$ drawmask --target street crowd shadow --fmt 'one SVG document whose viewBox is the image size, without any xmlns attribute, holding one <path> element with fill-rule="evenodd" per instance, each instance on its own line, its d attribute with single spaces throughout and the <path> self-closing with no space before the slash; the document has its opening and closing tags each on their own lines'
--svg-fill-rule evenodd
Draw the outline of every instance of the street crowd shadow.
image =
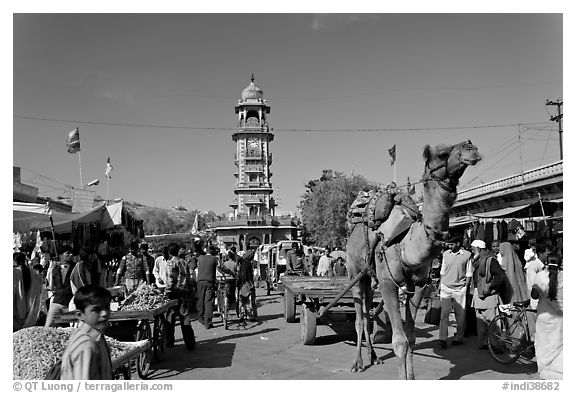
<svg viewBox="0 0 576 393">
<path fill-rule="evenodd" d="M 226 368 L 231 366 L 236 346 L 234 343 L 214 343 L 211 345 L 197 345 L 193 351 L 186 350 L 184 346 L 179 346 L 169 349 L 165 355 L 170 357 L 171 369 L 162 369 L 163 362 L 152 363 L 147 379 L 152 380 L 174 377 L 194 369 L 219 368 Z"/>
<path fill-rule="evenodd" d="M 530 374 L 537 373 L 537 366 L 535 359 L 528 360 L 521 357 L 518 361 L 508 365 L 499 363 L 493 358 L 488 350 L 482 350 L 477 348 L 477 341 L 475 337 L 465 340 L 465 344 L 457 347 L 449 346 L 445 349 L 441 350 L 437 348 L 434 342 L 423 343 L 429 348 L 433 348 L 434 354 L 451 362 L 453 366 L 450 369 L 449 374 L 439 379 L 443 380 L 456 380 L 466 376 L 487 371 L 493 371 L 504 374 Z M 417 350 L 425 347 L 423 346 L 417 346 Z"/>
</svg>

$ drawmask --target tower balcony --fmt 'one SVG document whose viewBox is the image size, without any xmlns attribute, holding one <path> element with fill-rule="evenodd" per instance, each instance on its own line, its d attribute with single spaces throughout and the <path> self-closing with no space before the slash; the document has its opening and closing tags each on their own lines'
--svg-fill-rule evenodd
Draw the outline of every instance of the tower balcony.
<svg viewBox="0 0 576 393">
<path fill-rule="evenodd" d="M 248 196 L 245 201 L 245 204 L 248 205 L 258 205 L 265 204 L 265 201 L 263 196 Z"/>
<path fill-rule="evenodd" d="M 272 183 L 268 182 L 239 182 L 236 186 L 235 191 L 234 189 L 235 194 L 240 194 L 244 193 L 248 190 L 253 191 L 258 191 L 262 192 L 271 193 L 272 191 Z"/>
<path fill-rule="evenodd" d="M 266 122 L 264 121 L 260 122 L 252 118 L 247 121 L 246 120 L 240 121 L 237 122 L 237 127 L 242 129 L 249 130 L 253 131 L 254 130 L 265 132 L 268 130 L 268 126 Z"/>
<path fill-rule="evenodd" d="M 244 167 L 244 171 L 247 173 L 263 173 L 264 171 L 264 166 L 262 165 L 247 165 Z"/>
</svg>

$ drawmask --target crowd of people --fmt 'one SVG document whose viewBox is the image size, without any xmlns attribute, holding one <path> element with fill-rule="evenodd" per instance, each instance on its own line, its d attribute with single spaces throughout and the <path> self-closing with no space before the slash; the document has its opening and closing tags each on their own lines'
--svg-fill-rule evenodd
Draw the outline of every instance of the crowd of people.
<svg viewBox="0 0 576 393">
<path fill-rule="evenodd" d="M 183 330 L 191 329 L 192 314 L 207 329 L 211 329 L 218 279 L 225 276 L 227 297 L 230 303 L 240 302 L 241 317 L 257 321 L 256 281 L 269 271 L 259 266 L 253 249 L 240 255 L 233 246 L 227 253 L 220 254 L 215 246 L 204 248 L 197 244 L 192 251 L 175 243 L 157 250 L 149 250 L 148 244 L 132 242 L 128 248 L 128 253 L 117 261 L 104 261 L 92 250 L 61 247 L 58 258 L 51 256 L 44 247 L 33 255 L 18 251 L 13 254 L 14 278 L 14 330 L 36 325 L 54 326 L 62 313 L 72 310 L 78 310 L 82 322 L 78 336 L 69 345 L 62 368 L 62 377 L 90 379 L 111 376 L 105 361 L 99 366 L 70 362 L 69 357 L 77 358 L 87 344 L 96 345 L 100 356 L 106 352 L 100 333 L 107 324 L 111 296 L 105 288 L 120 286 L 127 297 L 144 283 L 154 286 L 165 292 L 168 298 L 178 300 L 177 311 Z M 479 349 L 488 349 L 487 334 L 489 323 L 499 312 L 499 306 L 528 300 L 537 313 L 529 313 L 529 329 L 535 344 L 535 353 L 540 375 L 544 379 L 562 377 L 563 331 L 563 280 L 561 251 L 550 242 L 542 245 L 532 241 L 521 256 L 510 242 L 493 241 L 490 245 L 478 239 L 471 242 L 468 250 L 463 247 L 462 237 L 455 236 L 447 242 L 447 248 L 441 256 L 439 291 L 441 308 L 438 338 L 438 349 L 445 350 L 450 346 L 464 345 L 465 337 L 477 335 Z M 307 254 L 296 241 L 286 255 L 286 274 L 302 273 L 313 276 L 346 276 L 344 258 L 333 258 L 330 248 L 321 251 L 308 248 Z M 168 319 L 166 346 L 174 346 L 174 320 Z M 449 318 L 453 309 L 457 328 L 452 339 L 448 337 Z"/>
<path fill-rule="evenodd" d="M 447 242 L 447 248 L 442 255 L 439 291 L 441 308 L 437 348 L 443 350 L 448 347 L 448 337 L 449 315 L 453 309 L 456 325 L 456 331 L 449 344 L 456 346 L 463 344 L 463 337 L 477 334 L 479 349 L 488 349 L 488 325 L 500 312 L 499 306 L 530 300 L 530 305 L 537 313 L 527 313 L 530 334 L 535 343 L 535 350 L 540 376 L 545 379 L 562 377 L 562 322 L 563 318 L 562 269 L 561 251 L 551 242 L 541 245 L 532 240 L 525 251 L 523 261 L 510 242 L 493 241 L 490 245 L 479 239 L 471 241 L 469 250 L 462 248 L 462 236 L 455 236 Z"/>
</svg>

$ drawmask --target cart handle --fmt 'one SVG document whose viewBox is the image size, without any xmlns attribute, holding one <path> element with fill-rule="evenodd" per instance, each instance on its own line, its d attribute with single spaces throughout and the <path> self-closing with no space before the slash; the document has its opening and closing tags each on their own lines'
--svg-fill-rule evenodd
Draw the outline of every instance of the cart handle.
<svg viewBox="0 0 576 393">
<path fill-rule="evenodd" d="M 340 300 L 358 281 L 368 273 L 368 268 L 364 268 L 363 270 L 359 272 L 341 292 L 326 306 L 321 308 L 319 311 L 319 316 L 322 316 Z"/>
</svg>

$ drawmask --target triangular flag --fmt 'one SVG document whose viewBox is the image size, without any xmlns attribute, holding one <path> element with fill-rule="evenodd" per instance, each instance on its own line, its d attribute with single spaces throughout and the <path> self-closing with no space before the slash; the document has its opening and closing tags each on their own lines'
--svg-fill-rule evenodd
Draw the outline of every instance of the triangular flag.
<svg viewBox="0 0 576 393">
<path fill-rule="evenodd" d="M 95 179 L 93 180 L 86 185 L 87 186 L 94 186 L 99 184 L 99 179 Z"/>
<path fill-rule="evenodd" d="M 105 174 L 107 178 L 111 178 L 111 176 L 110 174 L 113 168 L 110 163 L 110 157 L 108 157 L 108 161 L 107 159 Z"/>
<path fill-rule="evenodd" d="M 395 145 L 390 149 L 388 150 L 391 160 L 391 165 L 394 165 L 396 160 L 396 145 Z"/>
<path fill-rule="evenodd" d="M 68 138 L 66 143 L 67 149 L 68 152 L 73 154 L 80 151 L 79 129 L 77 128 L 73 130 L 68 134 Z"/>
<path fill-rule="evenodd" d="M 191 234 L 194 235 L 198 233 L 198 213 L 196 213 L 195 219 L 191 230 Z"/>
</svg>

